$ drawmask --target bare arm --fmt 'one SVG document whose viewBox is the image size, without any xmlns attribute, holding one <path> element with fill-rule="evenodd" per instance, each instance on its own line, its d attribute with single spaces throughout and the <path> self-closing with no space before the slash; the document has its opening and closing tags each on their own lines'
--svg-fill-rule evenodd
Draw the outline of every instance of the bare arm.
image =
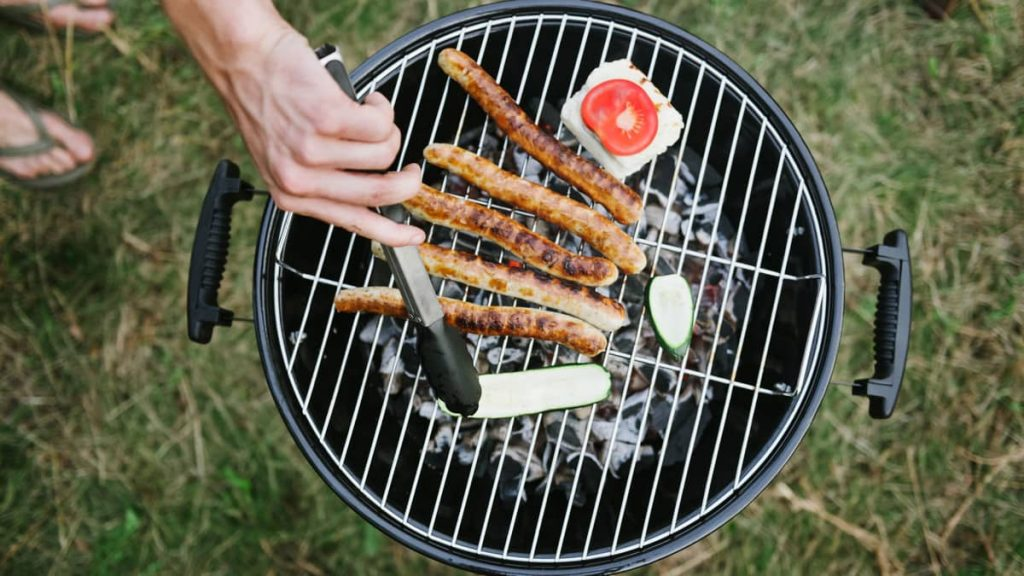
<svg viewBox="0 0 1024 576">
<path fill-rule="evenodd" d="M 417 193 L 420 177 L 418 166 L 408 165 L 400 172 L 369 174 L 356 171 L 386 169 L 391 165 L 400 146 L 401 134 L 394 122 L 391 104 L 381 94 L 370 94 L 363 105 L 356 104 L 339 89 L 318 62 L 307 40 L 282 18 L 270 0 L 163 0 L 164 9 L 228 108 L 279 208 L 321 219 L 367 237 L 393 245 L 419 244 L 424 238 L 420 229 L 394 223 L 367 207 L 398 203 Z"/>
</svg>

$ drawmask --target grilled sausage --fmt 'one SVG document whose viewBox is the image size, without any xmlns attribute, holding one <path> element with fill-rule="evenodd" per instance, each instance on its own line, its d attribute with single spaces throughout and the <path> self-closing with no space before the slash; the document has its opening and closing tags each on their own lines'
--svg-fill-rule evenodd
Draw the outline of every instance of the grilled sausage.
<svg viewBox="0 0 1024 576">
<path fill-rule="evenodd" d="M 627 324 L 626 310 L 621 303 L 599 294 L 592 289 L 545 276 L 530 270 L 492 262 L 470 253 L 443 248 L 429 243 L 419 245 L 419 251 L 428 272 L 432 275 L 456 281 L 467 285 L 524 300 L 566 313 L 586 321 L 604 331 L 613 331 Z M 379 243 L 374 242 L 371 249 L 378 258 L 385 259 Z"/>
<path fill-rule="evenodd" d="M 443 297 L 440 301 L 444 314 L 445 322 L 461 331 L 490 336 L 507 336 L 531 338 L 555 342 L 587 356 L 597 356 L 607 347 L 607 340 L 601 332 L 587 323 L 563 314 L 528 308 L 483 306 Z M 367 287 L 343 290 L 335 297 L 335 307 L 338 312 L 365 312 L 405 318 L 407 313 L 401 294 L 396 288 Z"/>
<path fill-rule="evenodd" d="M 509 138 L 529 154 L 570 184 L 602 205 L 621 223 L 628 224 L 638 221 L 642 210 L 642 201 L 637 193 L 603 169 L 575 153 L 533 122 L 508 93 L 478 64 L 466 54 L 453 48 L 446 48 L 439 53 L 438 62 L 443 71 L 461 85 Z"/>
<path fill-rule="evenodd" d="M 509 217 L 471 201 L 435 190 L 422 184 L 420 192 L 402 204 L 415 216 L 429 222 L 458 230 L 487 239 L 521 258 L 528 264 L 555 276 L 590 286 L 601 286 L 610 284 L 618 278 L 618 270 L 614 264 L 605 258 L 577 255 L 527 228 Z"/>
<path fill-rule="evenodd" d="M 646 266 L 646 257 L 642 249 L 620 228 L 595 210 L 562 194 L 558 194 L 542 186 L 504 170 L 490 161 L 459 147 L 447 144 L 431 144 L 424 151 L 424 157 L 431 163 L 461 177 L 473 185 L 487 192 L 490 196 L 534 214 L 579 236 L 621 268 L 626 274 L 635 274 Z"/>
</svg>

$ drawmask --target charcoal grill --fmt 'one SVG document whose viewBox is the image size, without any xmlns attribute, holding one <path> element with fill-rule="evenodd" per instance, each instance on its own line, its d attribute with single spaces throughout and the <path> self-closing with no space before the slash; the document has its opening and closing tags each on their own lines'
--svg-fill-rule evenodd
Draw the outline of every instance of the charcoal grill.
<svg viewBox="0 0 1024 576">
<path fill-rule="evenodd" d="M 783 112 L 753 79 L 720 52 L 683 30 L 632 10 L 595 3 L 530 1 L 482 6 L 449 16 L 409 33 L 368 59 L 351 75 L 359 96 L 378 90 L 392 99 L 404 138 L 396 165 L 423 161 L 420 152 L 430 142 L 459 143 L 551 188 L 586 200 L 508 143 L 470 98 L 435 65 L 438 52 L 450 46 L 474 56 L 539 122 L 574 146 L 556 111 L 599 63 L 627 57 L 646 73 L 684 116 L 685 128 L 680 142 L 627 182 L 645 198 L 644 219 L 627 229 L 648 254 L 648 269 L 607 288 L 630 310 L 630 325 L 613 334 L 600 361 L 614 374 L 613 396 L 594 407 L 495 421 L 452 419 L 437 408 L 419 368 L 408 323 L 374 316 L 334 314 L 332 300 L 339 289 L 394 283 L 386 266 L 373 258 L 368 241 L 323 223 L 281 211 L 268 199 L 255 252 L 253 312 L 257 341 L 272 396 L 297 444 L 319 475 L 347 504 L 390 537 L 430 557 L 467 569 L 499 573 L 589 574 L 623 570 L 655 561 L 703 538 L 740 511 L 775 477 L 802 439 L 829 384 L 839 341 L 844 290 L 842 248 L 829 196 L 807 147 Z M 910 326 L 910 263 L 905 233 L 894 230 L 879 245 L 859 252 L 883 273 L 876 322 L 875 375 L 854 383 L 854 393 L 868 396 L 873 417 L 891 415 L 902 378 Z M 217 292 L 226 257 L 232 204 L 254 194 L 231 165 L 222 162 L 208 192 L 194 246 L 189 298 L 190 335 L 207 342 L 214 325 L 230 324 L 234 314 L 217 306 Z M 685 274 L 695 288 L 697 319 L 693 341 L 683 360 L 670 358 L 657 348 L 642 306 L 642 287 L 653 272 Z M 540 341 L 469 337 L 479 369 L 493 372 L 577 361 L 578 355 Z M 423 181 L 507 213 L 571 248 L 585 252 L 590 248 L 518 210 L 509 209 L 426 164 Z M 429 241 L 501 261 L 510 258 L 488 242 L 430 227 Z M 438 281 L 441 293 L 482 303 L 524 305 L 504 297 Z"/>
</svg>

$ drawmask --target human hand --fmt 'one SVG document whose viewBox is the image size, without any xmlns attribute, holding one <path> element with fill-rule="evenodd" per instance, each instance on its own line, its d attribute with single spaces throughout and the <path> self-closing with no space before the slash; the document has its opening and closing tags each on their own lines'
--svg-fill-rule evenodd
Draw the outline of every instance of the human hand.
<svg viewBox="0 0 1024 576">
<path fill-rule="evenodd" d="M 383 173 L 362 172 L 386 170 L 393 162 L 401 144 L 401 133 L 395 124 L 390 103 L 381 94 L 370 94 L 361 106 L 343 93 L 320 63 L 306 39 L 282 20 L 271 18 L 237 26 L 248 31 L 246 36 L 223 41 L 223 34 L 201 30 L 201 25 L 188 20 L 176 22 L 205 71 L 225 101 L 278 208 L 313 217 L 393 246 L 420 244 L 424 239 L 423 230 L 387 219 L 369 207 L 397 204 L 418 193 L 421 172 L 414 163 L 397 172 Z"/>
</svg>

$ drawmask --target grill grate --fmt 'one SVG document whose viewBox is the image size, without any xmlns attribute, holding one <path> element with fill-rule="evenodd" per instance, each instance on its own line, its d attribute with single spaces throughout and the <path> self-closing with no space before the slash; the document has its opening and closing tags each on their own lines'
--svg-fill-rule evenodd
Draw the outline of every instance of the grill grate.
<svg viewBox="0 0 1024 576">
<path fill-rule="evenodd" d="M 366 81 L 360 93 L 389 88 L 406 138 L 398 158 L 401 166 L 423 142 L 462 141 L 464 132 L 480 127 L 479 147 L 483 145 L 489 122 L 470 99 L 435 68 L 436 54 L 451 45 L 473 55 L 520 101 L 535 95 L 540 103 L 567 98 L 581 84 L 597 47 L 599 62 L 621 57 L 647 61 L 647 72 L 686 117 L 685 131 L 672 159 L 676 175 L 684 168 L 686 152 L 701 144 L 693 203 L 696 207 L 709 177 L 709 160 L 724 137 L 726 160 L 709 242 L 704 250 L 693 249 L 695 208 L 690 212 L 682 245 L 665 241 L 667 208 L 656 239 L 641 237 L 639 224 L 627 230 L 648 253 L 652 270 L 668 254 L 676 255 L 676 274 L 690 262 L 699 263 L 698 309 L 707 287 L 712 266 L 726 270 L 723 302 L 729 298 L 738 272 L 751 275 L 748 299 L 728 374 L 714 373 L 726 306 L 720 306 L 708 363 L 699 370 L 640 347 L 640 328 L 629 350 L 616 349 L 611 338 L 603 361 L 625 363 L 627 376 L 642 365 L 675 378 L 663 445 L 681 440 L 670 437 L 685 381 L 697 389 L 696 414 L 681 467 L 665 467 L 665 450 L 660 450 L 652 472 L 639 458 L 654 394 L 645 392 L 638 434 L 624 479 L 612 477 L 607 449 L 596 487 L 583 476 L 584 455 L 577 456 L 568 498 L 552 496 L 558 459 L 569 459 L 563 446 L 570 411 L 563 411 L 547 471 L 536 490 L 527 495 L 527 479 L 544 415 L 531 416 L 533 434 L 510 511 L 496 499 L 516 419 L 472 425 L 456 418 L 443 464 L 436 468 L 427 465 L 428 447 L 442 416 L 434 405 L 423 430 L 414 417 L 415 389 L 404 406 L 388 406 L 404 397 L 390 393 L 396 384 L 397 360 L 383 378 L 381 399 L 374 398 L 378 374 L 372 370 L 385 320 L 377 319 L 365 355 L 359 338 L 361 314 L 348 324 L 332 312 L 331 299 L 339 289 L 373 284 L 387 272 L 355 238 L 325 225 L 284 213 L 275 253 L 274 319 L 293 394 L 310 426 L 342 475 L 371 505 L 420 537 L 473 554 L 507 561 L 559 563 L 606 557 L 645 547 L 686 529 L 729 500 L 766 462 L 799 410 L 823 336 L 822 310 L 830 306 L 819 226 L 804 180 L 777 129 L 729 78 L 695 53 L 651 33 L 597 17 L 547 13 L 508 16 L 468 25 L 427 40 Z M 794 386 L 782 391 L 765 381 L 781 300 L 796 293 L 813 304 L 795 342 L 787 335 L 786 344 L 799 347 Z M 728 195 L 743 194 L 730 256 L 713 254 Z M 757 135 L 748 175 L 734 168 L 741 131 L 752 127 Z M 505 431 L 496 464 L 480 461 L 489 427 Z M 698 447 L 699 424 L 716 385 L 725 395 Z M 626 401 L 639 397 L 622 383 L 610 437 L 616 441 Z M 805 251 L 818 255 L 819 261 L 792 266 L 791 255 L 794 242 L 816 243 Z M 453 462 L 456 444 L 476 438 L 471 463 Z M 759 430 L 758 403 L 771 402 L 773 432 Z M 652 162 L 637 186 L 647 204 L 656 167 Z M 706 123 L 697 100 L 713 93 L 713 112 Z M 531 215 L 483 199 L 473 200 L 525 219 Z M 587 409 L 584 438 L 590 437 L 598 408 Z M 592 503 L 582 508 L 570 505 L 579 491 L 587 491 Z M 751 212 L 752 196 L 760 205 L 769 193 L 765 215 Z M 296 256 L 297 246 L 320 246 L 319 254 Z M 400 347 L 412 336 L 408 323 L 401 321 Z M 504 338 L 495 371 L 501 371 L 509 338 Z M 758 241 L 748 255 L 741 248 L 746 236 Z M 692 90 L 678 75 L 697 73 Z M 632 327 L 645 324 L 644 311 L 630 318 Z M 718 465 L 735 461 L 735 469 L 726 476 Z M 417 369 L 414 386 L 421 391 L 427 386 Z M 567 84 L 559 78 L 569 61 L 572 71 Z M 760 357 L 745 370 L 745 351 Z M 473 237 L 474 253 L 491 250 Z M 621 301 L 628 283 L 613 284 Z M 785 238 L 782 250 L 775 250 L 772 238 Z M 505 158 L 509 143 L 502 138 L 500 158 Z M 613 526 L 605 526 L 608 510 L 614 510 Z M 416 465 L 410 481 L 403 465 Z M 771 190 L 759 186 L 767 172 Z M 525 355 L 527 365 L 533 356 L 531 341 Z M 494 469 L 492 481 L 478 473 Z M 669 200 L 678 194 L 673 177 Z M 450 191 L 447 175 L 439 188 Z M 480 357 L 479 338 L 472 355 Z M 485 508 L 474 506 L 484 496 Z"/>
</svg>

